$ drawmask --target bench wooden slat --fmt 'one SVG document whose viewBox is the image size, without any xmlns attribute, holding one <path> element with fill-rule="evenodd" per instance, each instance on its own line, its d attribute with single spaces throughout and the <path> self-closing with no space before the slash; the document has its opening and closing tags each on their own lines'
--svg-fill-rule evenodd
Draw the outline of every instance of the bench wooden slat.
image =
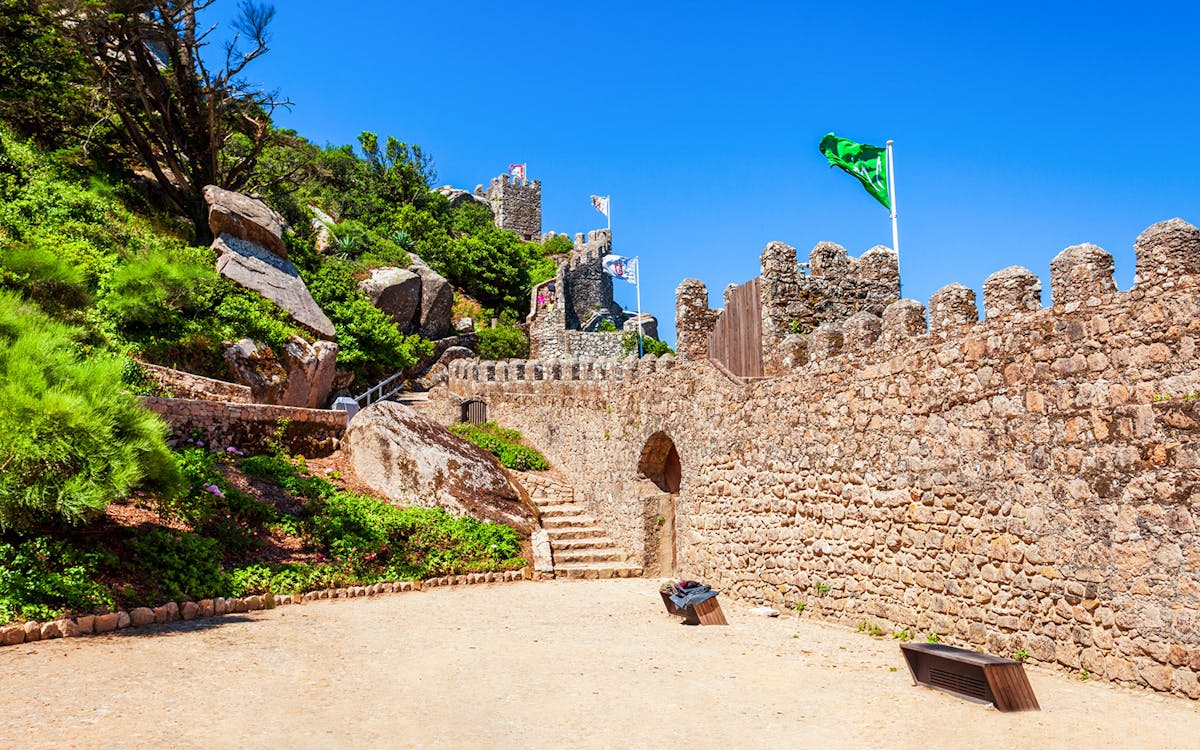
<svg viewBox="0 0 1200 750">
<path fill-rule="evenodd" d="M 993 703 L 999 711 L 1041 710 L 1020 662 L 940 644 L 904 644 L 901 648 L 914 683 L 941 690 L 971 700 Z"/>
</svg>

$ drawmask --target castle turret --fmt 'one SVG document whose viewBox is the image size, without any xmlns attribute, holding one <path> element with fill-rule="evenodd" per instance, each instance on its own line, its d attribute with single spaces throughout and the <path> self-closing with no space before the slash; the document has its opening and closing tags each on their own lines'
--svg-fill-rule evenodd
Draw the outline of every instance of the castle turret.
<svg viewBox="0 0 1200 750">
<path fill-rule="evenodd" d="M 542 219 L 541 204 L 541 183 L 537 180 L 530 181 L 514 180 L 506 173 L 491 180 L 486 197 L 492 209 L 497 227 L 512 231 L 526 241 L 539 241 L 541 236 Z"/>
</svg>

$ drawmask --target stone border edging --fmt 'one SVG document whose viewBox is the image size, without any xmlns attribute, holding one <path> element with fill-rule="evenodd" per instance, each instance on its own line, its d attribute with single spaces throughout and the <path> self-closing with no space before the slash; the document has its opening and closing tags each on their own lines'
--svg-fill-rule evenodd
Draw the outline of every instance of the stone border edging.
<svg viewBox="0 0 1200 750">
<path fill-rule="evenodd" d="M 523 580 L 542 580 L 531 568 L 527 567 L 519 570 L 501 571 L 444 576 L 414 581 L 401 581 L 309 591 L 302 594 L 265 594 L 226 599 L 222 597 L 197 601 L 171 602 L 153 608 L 141 607 L 98 615 L 84 615 L 45 622 L 30 621 L 0 627 L 0 647 L 53 639 L 107 633 L 130 628 L 183 620 L 205 619 L 324 599 L 352 598 L 390 593 L 400 593 L 446 586 L 509 582 Z"/>
</svg>

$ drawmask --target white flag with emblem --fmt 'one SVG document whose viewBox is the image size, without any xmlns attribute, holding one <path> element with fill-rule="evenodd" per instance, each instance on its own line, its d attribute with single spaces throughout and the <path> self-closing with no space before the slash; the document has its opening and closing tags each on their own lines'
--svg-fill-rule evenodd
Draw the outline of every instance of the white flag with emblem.
<svg viewBox="0 0 1200 750">
<path fill-rule="evenodd" d="M 617 255 L 605 255 L 602 260 L 602 264 L 605 271 L 612 276 L 632 284 L 637 284 L 638 264 L 637 258 L 628 258 Z"/>
</svg>

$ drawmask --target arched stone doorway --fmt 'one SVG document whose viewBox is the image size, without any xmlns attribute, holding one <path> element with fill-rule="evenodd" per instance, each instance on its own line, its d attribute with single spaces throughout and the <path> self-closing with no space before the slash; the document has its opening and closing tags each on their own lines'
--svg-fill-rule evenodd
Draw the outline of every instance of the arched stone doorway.
<svg viewBox="0 0 1200 750">
<path fill-rule="evenodd" d="M 662 430 L 650 436 L 643 447 L 638 466 L 642 486 L 639 493 L 643 500 L 646 536 L 644 568 L 649 576 L 675 576 L 678 565 L 677 514 L 682 477 L 682 467 L 678 451 L 672 439 Z"/>
</svg>

